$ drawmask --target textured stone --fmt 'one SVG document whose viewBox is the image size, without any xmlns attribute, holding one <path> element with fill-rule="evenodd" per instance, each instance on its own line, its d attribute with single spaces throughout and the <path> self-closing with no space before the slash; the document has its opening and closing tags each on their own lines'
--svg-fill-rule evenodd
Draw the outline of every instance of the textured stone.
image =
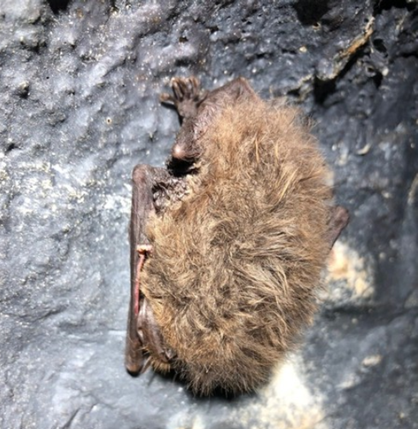
<svg viewBox="0 0 418 429">
<path fill-rule="evenodd" d="M 337 428 L 418 428 L 417 364 L 418 212 L 418 14 L 416 1 L 328 0 L 255 0 L 200 2 L 185 0 L 152 1 L 8 0 L 0 3 L 0 332 L 1 427 L 46 429 L 59 427 L 120 428 Z M 178 381 L 150 373 L 132 379 L 124 370 L 123 353 L 129 289 L 127 228 L 130 205 L 130 173 L 135 163 L 163 164 L 178 126 L 175 113 L 159 105 L 158 95 L 172 76 L 197 74 L 207 87 L 217 86 L 239 75 L 246 76 L 263 97 L 286 95 L 316 121 L 314 130 L 333 169 L 338 201 L 351 209 L 351 223 L 333 253 L 323 309 L 300 351 L 276 370 L 271 383 L 258 393 L 237 398 L 193 398 Z"/>
</svg>

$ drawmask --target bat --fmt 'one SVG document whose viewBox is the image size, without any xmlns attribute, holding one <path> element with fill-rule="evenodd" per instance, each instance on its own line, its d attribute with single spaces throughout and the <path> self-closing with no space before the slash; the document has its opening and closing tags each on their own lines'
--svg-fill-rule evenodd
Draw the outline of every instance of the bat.
<svg viewBox="0 0 418 429">
<path fill-rule="evenodd" d="M 126 368 L 131 373 L 141 373 L 151 366 L 158 371 L 174 370 L 187 381 L 193 393 L 206 395 L 217 389 L 235 393 L 252 391 L 267 381 L 272 370 L 295 345 L 304 327 L 310 323 L 317 308 L 316 295 L 329 251 L 349 220 L 348 210 L 333 203 L 333 190 L 328 182 L 329 170 L 306 123 L 296 109 L 273 101 L 263 101 L 244 78 L 238 78 L 213 91 L 203 91 L 196 77 L 171 79 L 172 95 L 162 94 L 161 100 L 174 106 L 179 114 L 181 126 L 164 169 L 140 164 L 134 168 L 130 230 L 131 287 L 125 359 Z"/>
</svg>

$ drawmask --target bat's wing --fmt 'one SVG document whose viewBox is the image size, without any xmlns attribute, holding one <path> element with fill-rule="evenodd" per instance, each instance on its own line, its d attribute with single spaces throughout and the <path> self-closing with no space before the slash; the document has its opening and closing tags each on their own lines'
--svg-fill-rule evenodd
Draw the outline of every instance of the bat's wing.
<svg viewBox="0 0 418 429">
<path fill-rule="evenodd" d="M 349 214 L 348 210 L 341 206 L 336 206 L 331 209 L 331 216 L 329 224 L 329 235 L 328 239 L 330 243 L 330 249 L 332 247 L 342 231 L 347 225 L 349 221 Z"/>
<path fill-rule="evenodd" d="M 140 282 L 140 273 L 147 256 L 151 251 L 151 247 L 145 234 L 146 223 L 151 213 L 155 213 L 153 189 L 156 183 L 163 181 L 168 174 L 164 169 L 151 167 L 146 165 L 139 165 L 134 168 L 132 176 L 132 201 L 130 225 L 130 246 L 131 290 L 126 343 L 125 364 L 128 371 L 132 373 L 139 373 L 145 364 L 145 359 L 143 355 L 143 337 L 141 338 L 138 333 L 138 316 L 140 312 L 141 299 Z"/>
</svg>

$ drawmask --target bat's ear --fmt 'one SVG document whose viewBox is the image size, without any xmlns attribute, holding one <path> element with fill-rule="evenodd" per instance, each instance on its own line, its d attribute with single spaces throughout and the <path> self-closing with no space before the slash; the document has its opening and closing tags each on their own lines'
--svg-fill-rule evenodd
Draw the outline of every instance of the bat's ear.
<svg viewBox="0 0 418 429">
<path fill-rule="evenodd" d="M 330 249 L 332 247 L 342 231 L 347 225 L 349 221 L 349 213 L 347 209 L 341 206 L 336 206 L 331 209 L 331 213 L 329 229 L 329 235 Z"/>
</svg>

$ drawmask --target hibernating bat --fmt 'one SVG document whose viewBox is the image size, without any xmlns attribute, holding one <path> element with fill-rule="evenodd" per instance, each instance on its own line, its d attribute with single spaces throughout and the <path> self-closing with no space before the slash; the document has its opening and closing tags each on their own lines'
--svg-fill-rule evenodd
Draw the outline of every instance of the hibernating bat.
<svg viewBox="0 0 418 429">
<path fill-rule="evenodd" d="M 133 192 L 130 231 L 131 257 L 131 287 L 125 367 L 132 373 L 143 371 L 149 364 L 159 371 L 174 370 L 184 378 L 195 393 L 205 395 L 217 388 L 236 393 L 254 390 L 268 379 L 272 369 L 294 345 L 303 327 L 310 323 L 316 308 L 316 294 L 329 251 L 348 221 L 348 212 L 342 207 L 333 205 L 332 187 L 328 183 L 330 172 L 306 123 L 295 108 L 261 100 L 245 79 L 239 78 L 211 92 L 201 92 L 197 78 L 172 79 L 173 96 L 164 94 L 161 100 L 173 103 L 183 122 L 165 169 L 139 165 L 133 170 Z"/>
</svg>

